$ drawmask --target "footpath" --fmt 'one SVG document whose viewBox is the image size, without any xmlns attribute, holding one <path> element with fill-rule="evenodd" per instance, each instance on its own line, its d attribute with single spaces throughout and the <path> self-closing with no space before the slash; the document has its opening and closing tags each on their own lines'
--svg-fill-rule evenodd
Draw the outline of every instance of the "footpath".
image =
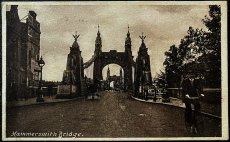
<svg viewBox="0 0 230 142">
<path fill-rule="evenodd" d="M 201 102 L 201 113 L 207 116 L 219 119 L 221 119 L 221 114 L 220 109 L 221 111 L 220 107 L 222 106 L 218 105 L 209 104 L 205 102 Z M 181 99 L 174 98 L 170 97 L 170 102 L 162 102 L 162 99 L 160 98 L 157 99 L 156 102 L 152 99 L 146 100 L 140 99 L 132 96 L 132 98 L 138 101 L 140 101 L 148 103 L 152 103 L 159 104 L 168 105 L 181 108 L 184 109 L 185 109 L 185 105 L 182 101 Z"/>
<path fill-rule="evenodd" d="M 26 99 L 19 100 L 17 101 L 13 101 L 7 102 L 6 107 L 13 107 L 26 106 L 30 105 L 43 104 L 50 103 L 61 102 L 70 101 L 82 98 L 84 97 L 79 97 L 71 99 L 56 99 L 56 95 L 52 95 L 54 96 L 44 96 L 44 100 L 46 101 L 42 102 L 36 102 L 36 97 L 34 98 L 30 98 L 26 100 Z"/>
</svg>

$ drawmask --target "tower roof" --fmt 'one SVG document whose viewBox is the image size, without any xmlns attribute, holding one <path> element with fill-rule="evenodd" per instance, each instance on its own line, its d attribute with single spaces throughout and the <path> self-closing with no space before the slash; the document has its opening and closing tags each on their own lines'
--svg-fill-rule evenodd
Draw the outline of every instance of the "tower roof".
<svg viewBox="0 0 230 142">
<path fill-rule="evenodd" d="M 95 43 L 96 41 L 96 44 L 101 44 L 101 40 L 99 28 L 99 24 L 98 26 L 98 30 L 96 39 Z"/>
<path fill-rule="evenodd" d="M 72 49 L 73 48 L 79 49 L 79 46 L 77 41 L 74 41 L 72 45 Z"/>
<path fill-rule="evenodd" d="M 131 45 L 131 41 L 129 29 L 129 25 L 128 24 L 128 29 L 127 36 L 125 41 L 125 45 Z"/>
</svg>

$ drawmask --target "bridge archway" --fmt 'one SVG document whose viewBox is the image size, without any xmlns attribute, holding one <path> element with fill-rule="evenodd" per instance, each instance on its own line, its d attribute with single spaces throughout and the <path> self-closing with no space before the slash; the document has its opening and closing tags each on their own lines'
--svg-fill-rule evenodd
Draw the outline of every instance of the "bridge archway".
<svg viewBox="0 0 230 142">
<path fill-rule="evenodd" d="M 104 67 L 110 64 L 116 64 L 122 67 L 122 68 L 124 72 L 124 87 L 125 89 L 129 89 L 131 90 L 133 85 L 132 84 L 132 62 L 131 62 L 129 54 L 126 52 L 118 52 L 115 50 L 110 50 L 110 52 L 101 52 L 99 55 L 99 57 L 95 59 L 94 63 L 94 67 L 93 74 L 94 81 L 102 80 L 103 79 L 102 75 L 102 71 Z"/>
<path fill-rule="evenodd" d="M 103 80 L 106 80 L 108 75 L 108 69 L 109 71 L 109 75 L 112 76 L 121 76 L 121 74 L 124 79 L 124 71 L 122 67 L 120 65 L 116 64 L 110 64 L 106 66 L 102 69 L 102 74 Z"/>
<path fill-rule="evenodd" d="M 98 86 L 99 88 L 98 84 L 100 84 L 100 81 L 103 80 L 102 71 L 104 67 L 110 64 L 116 64 L 122 67 L 124 72 L 124 89 L 127 90 L 132 90 L 133 88 L 133 74 L 132 76 L 133 68 L 131 67 L 135 67 L 135 63 L 133 60 L 132 52 L 131 47 L 131 39 L 129 31 L 129 26 L 127 36 L 125 40 L 125 51 L 123 52 L 118 52 L 115 50 L 110 50 L 110 52 L 102 52 L 102 42 L 99 29 L 99 25 L 97 35 L 95 42 L 95 49 L 94 54 L 91 59 L 87 62 L 85 62 L 83 68 L 85 69 L 92 65 L 93 63 L 93 78 L 94 84 Z"/>
<path fill-rule="evenodd" d="M 104 87 L 103 85 L 104 89 L 108 90 L 115 89 L 124 90 L 124 72 L 121 66 L 120 66 L 116 64 L 110 64 L 106 66 L 102 69 L 102 75 L 104 82 Z"/>
</svg>

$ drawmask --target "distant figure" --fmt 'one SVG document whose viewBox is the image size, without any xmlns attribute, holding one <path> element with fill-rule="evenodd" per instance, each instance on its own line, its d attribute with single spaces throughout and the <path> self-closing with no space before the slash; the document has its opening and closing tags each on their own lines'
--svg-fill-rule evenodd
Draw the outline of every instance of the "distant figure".
<svg viewBox="0 0 230 142">
<path fill-rule="evenodd" d="M 52 87 L 53 89 L 52 85 L 49 85 L 48 88 L 48 93 L 50 98 L 53 94 L 52 93 Z"/>
<path fill-rule="evenodd" d="M 88 96 L 89 96 L 93 97 L 91 98 L 94 99 L 95 88 L 94 84 L 90 83 L 87 85 L 87 91 L 88 89 L 86 97 L 88 98 Z"/>
<path fill-rule="evenodd" d="M 147 84 L 145 85 L 144 86 L 144 90 L 143 88 L 144 94 L 144 99 L 147 100 L 148 98 L 148 88 L 149 88 Z"/>
</svg>

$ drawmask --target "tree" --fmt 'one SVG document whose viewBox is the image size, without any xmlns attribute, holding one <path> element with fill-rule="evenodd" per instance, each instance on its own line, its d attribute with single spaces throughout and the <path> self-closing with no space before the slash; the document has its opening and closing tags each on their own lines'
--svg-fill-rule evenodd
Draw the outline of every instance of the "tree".
<svg viewBox="0 0 230 142">
<path fill-rule="evenodd" d="M 206 37 L 205 36 L 206 40 L 205 45 L 206 50 L 205 54 L 201 57 L 199 59 L 200 62 L 206 62 L 208 66 L 210 72 L 208 73 L 207 78 L 209 78 L 210 87 L 220 87 L 221 85 L 221 7 L 218 5 L 210 5 L 209 8 L 209 16 L 206 15 L 204 19 L 202 19 L 204 24 L 205 24 L 209 31 L 205 33 Z"/>
<path fill-rule="evenodd" d="M 187 33 L 181 41 L 178 48 L 174 45 L 171 46 L 169 50 L 165 52 L 166 59 L 163 63 L 165 67 L 166 79 L 170 87 L 174 87 L 173 82 L 180 82 L 181 76 L 183 74 L 187 74 L 188 70 L 192 70 L 195 72 L 199 70 L 203 73 L 206 79 L 209 87 L 220 87 L 221 83 L 221 17 L 220 6 L 216 5 L 210 5 L 209 16 L 205 16 L 202 20 L 208 29 L 208 32 L 206 32 L 201 29 L 195 29 L 190 26 Z M 197 66 L 199 68 L 193 68 Z"/>
<path fill-rule="evenodd" d="M 194 29 L 191 27 L 190 26 L 188 32 L 187 30 L 187 34 L 182 40 L 181 38 L 181 43 L 180 43 L 178 51 L 179 65 L 180 66 L 179 68 L 182 74 L 187 72 L 186 68 L 184 67 L 188 64 L 195 64 L 199 63 L 199 61 L 198 59 L 204 54 L 205 48 L 205 32 L 201 29 Z"/>
<path fill-rule="evenodd" d="M 181 72 L 180 69 L 180 60 L 178 54 L 178 48 L 174 45 L 170 46 L 170 47 L 169 51 L 166 51 L 165 54 L 166 58 L 163 64 L 165 66 L 166 80 L 166 81 L 169 86 L 173 86 L 176 87 L 178 86 L 178 82 L 180 79 Z"/>
<path fill-rule="evenodd" d="M 165 72 L 164 72 L 160 70 L 160 73 L 157 74 L 156 81 L 156 86 L 160 88 L 165 88 L 166 86 L 166 82 L 165 78 L 166 80 L 166 76 Z"/>
</svg>

